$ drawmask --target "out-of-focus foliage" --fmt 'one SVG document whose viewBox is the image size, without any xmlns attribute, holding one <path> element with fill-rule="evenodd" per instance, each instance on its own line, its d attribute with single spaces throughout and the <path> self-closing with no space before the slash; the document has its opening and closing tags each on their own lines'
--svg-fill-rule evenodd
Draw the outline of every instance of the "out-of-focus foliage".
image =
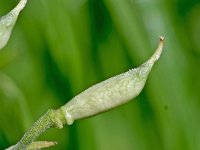
<svg viewBox="0 0 200 150">
<path fill-rule="evenodd" d="M 39 138 L 41 139 L 58 141 L 58 145 L 51 149 L 84 150 L 147 150 L 151 149 L 156 150 L 196 150 L 200 149 L 200 116 L 200 73 L 199 69 L 200 63 L 200 2 L 196 0 L 191 1 L 183 0 L 170 1 L 146 0 L 41 0 L 31 0 L 21 14 L 8 44 L 0 53 L 0 150 L 17 142 L 32 123 L 50 108 L 57 108 L 67 102 L 74 96 L 93 84 L 137 66 L 144 61 L 154 52 L 159 34 L 166 37 L 164 52 L 159 62 L 155 66 L 141 95 L 131 102 L 114 110 L 95 117 L 79 121 L 71 126 L 66 126 L 63 130 L 52 129 Z M 17 0 L 0 0 L 0 16 L 6 15 L 18 2 Z"/>
</svg>

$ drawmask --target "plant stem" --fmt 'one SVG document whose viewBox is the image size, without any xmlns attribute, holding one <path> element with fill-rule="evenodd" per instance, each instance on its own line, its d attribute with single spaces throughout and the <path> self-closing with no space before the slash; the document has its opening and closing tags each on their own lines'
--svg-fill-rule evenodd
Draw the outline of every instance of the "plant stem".
<svg viewBox="0 0 200 150">
<path fill-rule="evenodd" d="M 63 129 L 63 125 L 66 124 L 66 120 L 60 109 L 56 110 L 50 109 L 47 113 L 43 115 L 40 119 L 33 124 L 32 128 L 29 129 L 24 135 L 21 139 L 12 149 L 13 150 L 21 150 L 25 149 L 39 136 L 43 133 L 49 128 L 53 127 L 61 129 L 62 127 Z"/>
</svg>

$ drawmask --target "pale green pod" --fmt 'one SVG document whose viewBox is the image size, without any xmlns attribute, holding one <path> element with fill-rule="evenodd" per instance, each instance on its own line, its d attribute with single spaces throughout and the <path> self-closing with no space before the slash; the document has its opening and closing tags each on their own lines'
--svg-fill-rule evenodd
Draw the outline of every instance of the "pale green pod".
<svg viewBox="0 0 200 150">
<path fill-rule="evenodd" d="M 162 52 L 164 38 L 160 36 L 160 41 L 158 47 L 153 55 L 144 63 L 140 66 L 134 69 L 132 69 L 126 72 L 110 78 L 91 87 L 81 93 L 73 98 L 68 103 L 61 107 L 61 109 L 65 115 L 65 118 L 68 125 L 71 125 L 75 120 L 89 117 L 107 111 L 125 103 L 131 100 L 140 94 L 144 86 L 148 76 L 156 60 L 158 60 Z"/>
<path fill-rule="evenodd" d="M 20 12 L 25 6 L 27 2 L 27 0 L 21 0 L 16 7 L 7 14 L 4 16 L 0 17 L 0 50 L 6 45 L 9 39 L 12 32 L 12 30 L 17 20 L 18 16 Z"/>
</svg>

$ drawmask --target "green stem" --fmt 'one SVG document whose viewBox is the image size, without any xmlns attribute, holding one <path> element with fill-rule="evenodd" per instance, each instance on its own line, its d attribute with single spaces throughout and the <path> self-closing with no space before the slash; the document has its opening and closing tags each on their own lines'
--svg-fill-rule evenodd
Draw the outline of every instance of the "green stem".
<svg viewBox="0 0 200 150">
<path fill-rule="evenodd" d="M 63 129 L 63 125 L 66 124 L 66 121 L 62 112 L 60 109 L 56 110 L 50 109 L 47 113 L 43 115 L 40 119 L 33 124 L 32 128 L 29 129 L 21 139 L 12 149 L 15 150 L 21 150 L 25 149 L 39 136 L 43 133 L 49 128 L 53 127 L 61 129 L 62 127 Z"/>
</svg>

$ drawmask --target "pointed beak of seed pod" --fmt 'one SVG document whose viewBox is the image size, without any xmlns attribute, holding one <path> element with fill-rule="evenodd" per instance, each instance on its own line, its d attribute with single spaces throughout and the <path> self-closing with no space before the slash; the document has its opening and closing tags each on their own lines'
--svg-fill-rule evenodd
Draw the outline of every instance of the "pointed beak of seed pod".
<svg viewBox="0 0 200 150">
<path fill-rule="evenodd" d="M 149 60 L 149 61 L 153 61 L 150 63 L 153 63 L 159 59 L 161 54 L 163 50 L 164 41 L 164 37 L 162 36 L 160 36 L 159 39 L 160 40 L 157 48 L 155 52 L 151 57 Z"/>
</svg>

